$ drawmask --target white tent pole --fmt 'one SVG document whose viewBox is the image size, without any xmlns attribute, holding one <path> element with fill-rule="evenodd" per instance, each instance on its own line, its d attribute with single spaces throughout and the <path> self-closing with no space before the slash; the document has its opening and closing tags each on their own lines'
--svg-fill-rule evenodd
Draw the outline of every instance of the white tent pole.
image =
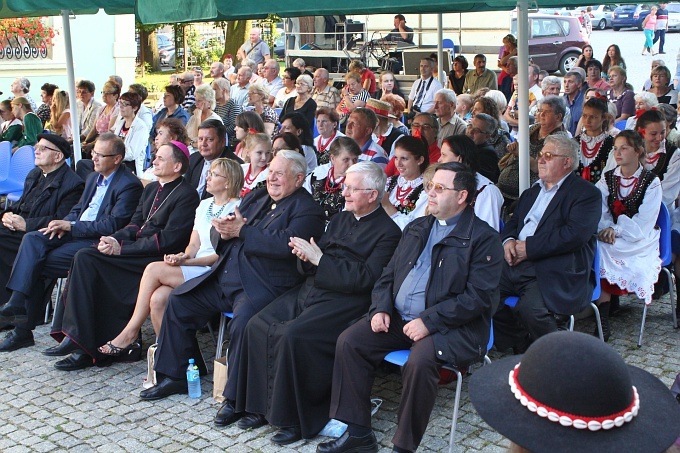
<svg viewBox="0 0 680 453">
<path fill-rule="evenodd" d="M 70 104 L 72 128 L 73 134 L 73 151 L 74 166 L 81 159 L 80 128 L 80 121 L 79 123 L 75 86 L 74 65 L 70 24 L 70 10 L 62 10 L 61 13 L 64 30 L 64 39 L 66 55 L 69 100 Z"/>
<path fill-rule="evenodd" d="M 519 148 L 519 192 L 520 194 L 529 187 L 530 182 L 529 147 L 529 102 L 528 69 L 529 54 L 528 41 L 529 22 L 528 17 L 528 0 L 518 0 L 517 7 L 518 56 L 518 101 L 519 105 L 518 116 L 518 133 L 517 137 Z"/>
<path fill-rule="evenodd" d="M 438 41 L 437 52 L 437 59 L 439 80 L 442 86 L 446 87 L 446 76 L 443 70 L 444 65 L 443 64 L 443 16 L 440 12 L 437 16 L 437 37 Z"/>
</svg>

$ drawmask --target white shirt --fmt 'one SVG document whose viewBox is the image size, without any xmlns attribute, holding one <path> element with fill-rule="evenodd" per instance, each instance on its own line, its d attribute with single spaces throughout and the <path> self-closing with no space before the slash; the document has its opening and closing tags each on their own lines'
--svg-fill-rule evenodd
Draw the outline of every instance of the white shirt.
<svg viewBox="0 0 680 453">
<path fill-rule="evenodd" d="M 442 86 L 438 79 L 431 77 L 430 79 L 424 80 L 420 77 L 413 85 L 409 97 L 409 101 L 413 101 L 413 105 L 419 107 L 421 112 L 426 112 L 434 107 L 434 97 L 437 92 L 442 89 Z M 420 102 L 416 103 L 416 101 L 421 84 L 424 84 L 423 88 L 424 92 L 421 97 Z"/>
</svg>

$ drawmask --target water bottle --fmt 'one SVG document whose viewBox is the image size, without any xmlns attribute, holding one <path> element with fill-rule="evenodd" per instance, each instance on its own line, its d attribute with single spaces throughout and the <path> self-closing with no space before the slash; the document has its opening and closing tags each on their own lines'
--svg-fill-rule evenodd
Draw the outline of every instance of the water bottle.
<svg viewBox="0 0 680 453">
<path fill-rule="evenodd" d="M 201 398 L 201 386 L 199 372 L 198 367 L 195 365 L 193 357 L 189 361 L 189 365 L 187 369 L 187 375 L 188 393 L 190 398 Z"/>
</svg>

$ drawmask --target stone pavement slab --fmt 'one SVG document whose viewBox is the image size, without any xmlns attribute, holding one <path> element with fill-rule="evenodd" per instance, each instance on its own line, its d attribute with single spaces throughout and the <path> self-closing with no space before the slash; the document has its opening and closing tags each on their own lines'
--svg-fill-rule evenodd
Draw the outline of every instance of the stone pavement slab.
<svg viewBox="0 0 680 453">
<path fill-rule="evenodd" d="M 320 438 L 298 442 L 286 447 L 279 447 L 268 440 L 275 431 L 270 425 L 246 433 L 236 427 L 216 428 L 211 421 L 220 405 L 212 399 L 212 375 L 202 378 L 203 397 L 199 400 L 190 400 L 187 395 L 178 395 L 156 402 L 145 402 L 137 399 L 146 370 L 146 362 L 120 363 L 104 368 L 94 368 L 68 373 L 53 369 L 54 359 L 43 356 L 40 351 L 54 344 L 47 326 L 40 326 L 35 331 L 36 346 L 9 353 L 0 353 L 0 451 L 5 452 L 184 452 L 314 452 L 318 443 L 328 439 Z M 651 304 L 647 319 L 643 348 L 636 348 L 637 337 L 642 311 L 642 303 L 627 296 L 622 302 L 631 304 L 632 310 L 611 320 L 613 334 L 610 343 L 629 363 L 644 368 L 658 377 L 669 387 L 680 369 L 680 331 L 673 329 L 668 296 Z M 480 419 L 469 401 L 466 378 L 463 385 L 455 452 L 503 452 L 509 443 Z M 373 390 L 373 397 L 383 399 L 383 405 L 373 419 L 373 426 L 383 451 L 391 451 L 391 439 L 396 426 L 396 412 L 401 390 L 401 378 L 394 369 L 380 369 Z M 440 387 L 436 406 L 419 451 L 439 452 L 448 450 L 451 417 L 455 384 Z M 210 334 L 198 334 L 205 357 L 214 356 L 215 347 Z M 576 321 L 576 330 L 591 333 L 595 323 L 590 318 Z M 154 338 L 149 323 L 143 329 L 145 350 Z M 492 361 L 502 356 L 493 350 L 490 355 Z"/>
</svg>

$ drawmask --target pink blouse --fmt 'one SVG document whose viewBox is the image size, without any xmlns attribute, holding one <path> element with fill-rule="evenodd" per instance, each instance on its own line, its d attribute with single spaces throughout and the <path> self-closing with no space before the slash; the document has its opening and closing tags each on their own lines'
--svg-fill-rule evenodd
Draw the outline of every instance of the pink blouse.
<svg viewBox="0 0 680 453">
<path fill-rule="evenodd" d="M 119 103 L 117 102 L 108 114 L 105 113 L 106 107 L 102 108 L 98 117 L 96 121 L 96 129 L 99 134 L 102 134 L 110 131 L 109 127 L 111 123 L 111 118 L 116 118 L 119 114 Z"/>
</svg>

